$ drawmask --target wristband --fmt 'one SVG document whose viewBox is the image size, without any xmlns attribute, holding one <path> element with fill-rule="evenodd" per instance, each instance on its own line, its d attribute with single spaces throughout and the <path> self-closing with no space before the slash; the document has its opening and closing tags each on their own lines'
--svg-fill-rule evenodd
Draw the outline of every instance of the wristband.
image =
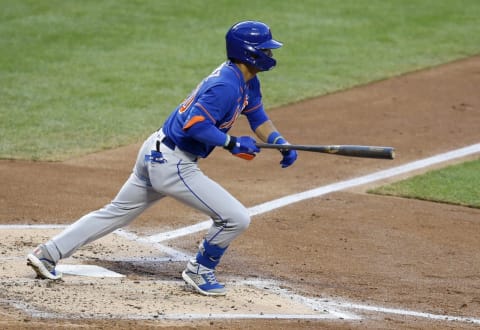
<svg viewBox="0 0 480 330">
<path fill-rule="evenodd" d="M 226 139 L 223 145 L 223 147 L 227 147 L 229 145 L 230 139 L 230 135 L 226 134 L 224 135 L 226 135 Z"/>
<path fill-rule="evenodd" d="M 283 144 L 287 143 L 287 142 L 279 132 L 275 131 L 268 136 L 267 141 L 268 143 L 275 144 Z"/>
<path fill-rule="evenodd" d="M 230 151 L 234 148 L 236 144 L 237 138 L 233 136 L 229 136 L 227 133 L 227 138 L 224 145 L 224 148 Z"/>
</svg>

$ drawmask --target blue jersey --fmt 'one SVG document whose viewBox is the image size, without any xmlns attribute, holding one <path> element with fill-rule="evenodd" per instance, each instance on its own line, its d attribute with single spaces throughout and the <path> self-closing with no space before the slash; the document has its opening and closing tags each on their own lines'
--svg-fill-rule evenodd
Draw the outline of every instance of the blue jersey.
<svg viewBox="0 0 480 330">
<path fill-rule="evenodd" d="M 172 112 L 163 125 L 163 132 L 181 149 L 204 158 L 214 149 L 215 145 L 208 145 L 190 137 L 187 131 L 191 124 L 195 124 L 195 118 L 201 118 L 226 134 L 231 128 L 240 114 L 246 115 L 253 130 L 268 119 L 263 107 L 259 81 L 256 76 L 245 83 L 242 73 L 234 63 L 227 61 L 221 65 L 202 81 L 186 99 Z"/>
</svg>

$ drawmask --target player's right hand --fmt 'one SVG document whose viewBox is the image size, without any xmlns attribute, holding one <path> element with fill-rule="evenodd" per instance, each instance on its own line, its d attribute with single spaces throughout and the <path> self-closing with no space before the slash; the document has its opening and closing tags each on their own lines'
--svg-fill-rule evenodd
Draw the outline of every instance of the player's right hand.
<svg viewBox="0 0 480 330">
<path fill-rule="evenodd" d="M 296 161 L 297 157 L 297 152 L 294 150 L 290 149 L 288 150 L 281 150 L 281 153 L 283 157 L 281 161 L 280 162 L 282 168 L 285 168 L 290 166 Z"/>
<path fill-rule="evenodd" d="M 256 153 L 260 152 L 260 149 L 256 145 L 256 140 L 249 136 L 245 136 L 235 137 L 231 136 L 230 139 L 234 139 L 234 143 L 232 143 L 233 147 L 229 150 L 234 155 L 247 160 L 251 160 L 255 157 Z"/>
</svg>

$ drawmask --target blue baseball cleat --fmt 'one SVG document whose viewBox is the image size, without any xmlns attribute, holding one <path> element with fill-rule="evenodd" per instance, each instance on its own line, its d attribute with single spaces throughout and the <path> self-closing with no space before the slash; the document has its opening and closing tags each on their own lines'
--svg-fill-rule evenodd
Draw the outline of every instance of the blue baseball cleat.
<svg viewBox="0 0 480 330">
<path fill-rule="evenodd" d="M 27 259 L 27 265 L 33 268 L 36 273 L 38 278 L 45 279 L 58 280 L 62 278 L 62 273 L 56 272 L 55 268 L 56 264 L 55 263 L 50 256 L 50 255 L 43 244 L 37 247 L 32 253 L 28 254 Z"/>
<path fill-rule="evenodd" d="M 182 277 L 186 283 L 193 287 L 198 293 L 208 296 L 221 296 L 226 295 L 226 290 L 224 286 L 217 281 L 215 274 L 215 270 L 210 269 L 196 263 L 189 262 L 186 269 L 182 273 Z"/>
</svg>

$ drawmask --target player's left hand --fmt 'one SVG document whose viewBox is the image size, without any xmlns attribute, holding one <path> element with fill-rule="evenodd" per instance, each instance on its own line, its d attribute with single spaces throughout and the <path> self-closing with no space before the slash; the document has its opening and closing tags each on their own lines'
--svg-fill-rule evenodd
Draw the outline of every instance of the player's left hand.
<svg viewBox="0 0 480 330">
<path fill-rule="evenodd" d="M 296 150 L 290 150 L 282 150 L 281 153 L 283 157 L 281 161 L 280 162 L 282 168 L 285 168 L 290 166 L 295 162 L 297 158 L 297 154 Z"/>
</svg>

